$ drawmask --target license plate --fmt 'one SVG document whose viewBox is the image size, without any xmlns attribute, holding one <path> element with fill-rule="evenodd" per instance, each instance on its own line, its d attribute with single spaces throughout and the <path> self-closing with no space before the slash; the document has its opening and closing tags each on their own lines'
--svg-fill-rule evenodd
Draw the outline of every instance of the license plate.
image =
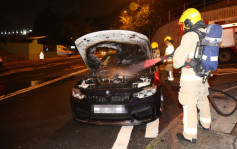
<svg viewBox="0 0 237 149">
<path fill-rule="evenodd" d="M 94 108 L 94 113 L 105 113 L 109 114 L 116 113 L 126 113 L 125 108 L 125 106 L 123 105 L 94 105 L 93 110 Z"/>
</svg>

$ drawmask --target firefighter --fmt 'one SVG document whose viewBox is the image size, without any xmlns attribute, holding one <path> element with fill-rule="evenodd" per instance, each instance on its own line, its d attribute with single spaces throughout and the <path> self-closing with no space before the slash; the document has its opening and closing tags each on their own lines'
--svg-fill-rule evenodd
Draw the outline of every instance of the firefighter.
<svg viewBox="0 0 237 149">
<path fill-rule="evenodd" d="M 157 42 L 152 42 L 151 46 L 153 51 L 153 57 L 155 58 L 160 57 L 160 53 L 159 46 Z"/>
<path fill-rule="evenodd" d="M 157 42 L 152 42 L 151 46 L 152 48 L 153 54 L 153 58 L 159 58 L 160 57 L 160 53 L 159 46 Z M 155 71 L 154 69 L 155 77 L 156 75 L 159 79 L 159 72 L 160 68 L 159 70 L 159 65 L 157 62 L 155 65 Z"/>
<path fill-rule="evenodd" d="M 165 68 L 167 75 L 167 81 L 169 82 L 173 82 L 174 79 L 173 74 L 173 60 L 171 56 L 170 58 L 169 58 L 163 62 L 167 63 L 166 64 Z M 171 37 L 170 36 L 166 36 L 164 39 L 164 42 L 167 47 L 165 51 L 165 56 L 168 55 L 172 54 L 174 51 L 173 41 Z"/>
<path fill-rule="evenodd" d="M 177 137 L 179 140 L 186 141 L 193 143 L 195 143 L 197 139 L 197 109 L 198 107 L 200 116 L 199 121 L 199 125 L 205 130 L 210 130 L 211 122 L 211 118 L 209 102 L 207 97 L 208 95 L 208 91 L 209 85 L 206 80 L 205 84 L 202 83 L 202 78 L 196 75 L 193 68 L 188 67 L 184 67 L 185 61 L 189 60 L 193 58 L 195 49 L 199 38 L 198 34 L 190 30 L 193 28 L 197 29 L 203 32 L 206 32 L 206 24 L 202 21 L 201 15 L 199 11 L 193 8 L 188 8 L 190 9 L 185 10 L 181 16 L 179 22 L 184 28 L 184 33 L 182 37 L 180 46 L 175 50 L 173 60 L 173 67 L 177 69 L 182 67 L 181 72 L 180 85 L 180 89 L 178 97 L 180 102 L 183 107 L 183 133 L 177 133 Z"/>
</svg>

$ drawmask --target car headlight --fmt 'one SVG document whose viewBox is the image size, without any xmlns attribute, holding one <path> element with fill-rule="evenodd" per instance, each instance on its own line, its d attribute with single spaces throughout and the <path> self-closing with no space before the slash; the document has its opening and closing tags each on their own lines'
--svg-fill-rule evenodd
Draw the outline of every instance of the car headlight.
<svg viewBox="0 0 237 149">
<path fill-rule="evenodd" d="M 153 85 L 145 88 L 141 91 L 137 93 L 133 94 L 133 97 L 142 98 L 148 97 L 154 95 L 157 91 L 157 86 L 155 85 Z"/>
<path fill-rule="evenodd" d="M 72 96 L 76 98 L 81 99 L 85 98 L 87 96 L 85 94 L 81 93 L 80 89 L 73 88 L 72 91 Z"/>
</svg>

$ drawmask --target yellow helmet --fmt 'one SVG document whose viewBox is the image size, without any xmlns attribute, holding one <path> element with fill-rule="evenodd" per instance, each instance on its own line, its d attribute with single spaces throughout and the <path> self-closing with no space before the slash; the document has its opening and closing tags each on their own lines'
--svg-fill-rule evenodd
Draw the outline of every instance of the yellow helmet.
<svg viewBox="0 0 237 149">
<path fill-rule="evenodd" d="M 156 42 L 152 42 L 151 46 L 152 48 L 153 49 L 159 48 L 158 47 L 158 43 Z"/>
<path fill-rule="evenodd" d="M 190 8 L 186 10 L 185 10 L 181 16 L 179 20 L 179 23 L 183 23 L 186 29 L 190 29 L 190 27 L 197 23 L 197 22 L 202 20 L 200 12 L 196 9 L 194 8 Z"/>
<path fill-rule="evenodd" d="M 166 36 L 164 39 L 164 42 L 168 41 L 171 42 L 172 38 L 170 36 Z"/>
</svg>

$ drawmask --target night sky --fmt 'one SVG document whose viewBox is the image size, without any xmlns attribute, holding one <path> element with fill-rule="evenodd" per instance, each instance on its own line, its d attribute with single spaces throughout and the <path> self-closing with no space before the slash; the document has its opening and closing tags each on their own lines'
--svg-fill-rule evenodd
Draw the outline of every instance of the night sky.
<svg viewBox="0 0 237 149">
<path fill-rule="evenodd" d="M 134 0 L 68 0 L 64 1 L 60 0 L 1 0 L 0 3 L 0 30 L 4 29 L 8 29 L 21 28 L 31 29 L 33 25 L 33 21 L 36 15 L 37 15 L 43 11 L 47 8 L 50 7 L 53 11 L 55 13 L 68 14 L 66 13 L 74 12 L 78 13 L 82 15 L 82 17 L 95 16 L 100 16 L 102 15 L 111 13 L 116 10 L 121 6 L 125 4 L 128 4 Z"/>
</svg>

